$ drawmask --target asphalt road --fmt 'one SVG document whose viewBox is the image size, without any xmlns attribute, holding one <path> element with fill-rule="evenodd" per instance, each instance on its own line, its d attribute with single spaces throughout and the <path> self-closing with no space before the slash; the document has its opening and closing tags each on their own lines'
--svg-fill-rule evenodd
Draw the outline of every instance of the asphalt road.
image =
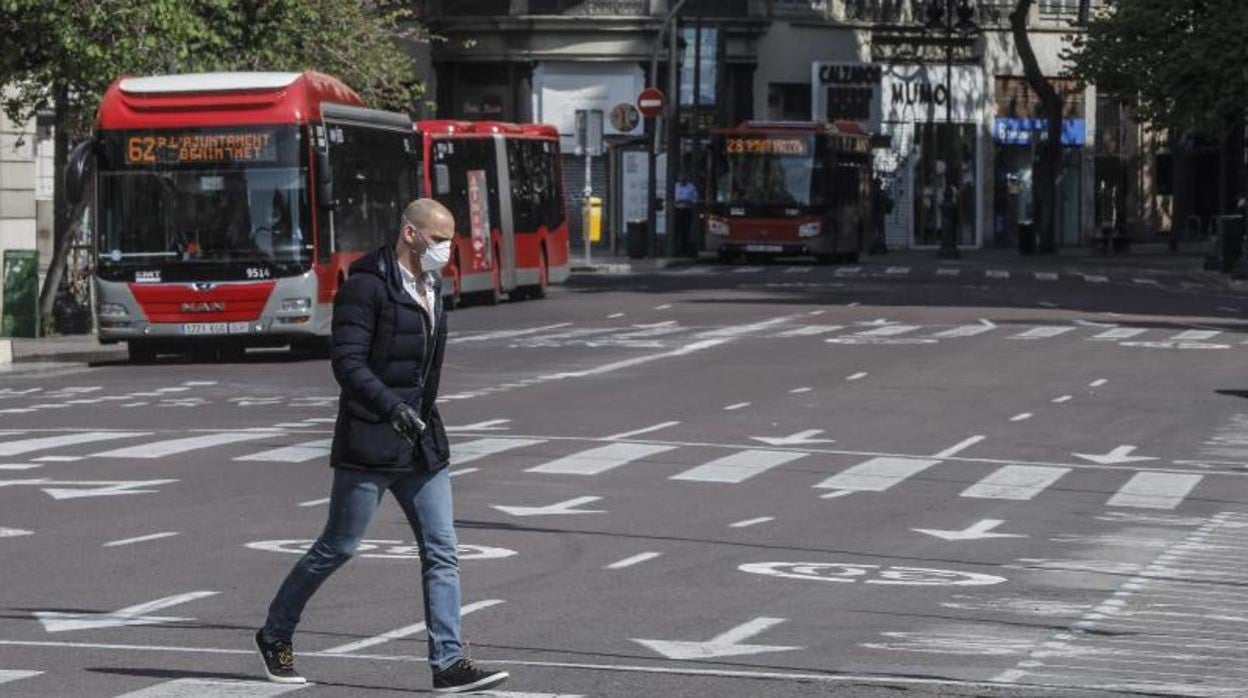
<svg viewBox="0 0 1248 698">
<path fill-rule="evenodd" d="M 876 260 L 858 267 L 696 267 L 625 276 L 578 277 L 543 300 L 455 311 L 441 403 L 452 433 L 467 635 L 475 658 L 513 673 L 501 696 L 893 696 L 1242 695 L 1248 676 L 1248 297 L 1181 270 L 988 268 L 971 263 L 898 266 Z M 336 388 L 326 362 L 263 351 L 239 363 L 100 364 L 0 379 L 0 696 L 275 696 L 293 689 L 263 682 L 249 641 L 278 582 L 324 524 Z M 362 552 L 314 598 L 296 640 L 300 670 L 315 683 L 292 691 L 302 696 L 386 696 L 429 691 L 414 545 L 399 508 L 387 500 Z"/>
</svg>

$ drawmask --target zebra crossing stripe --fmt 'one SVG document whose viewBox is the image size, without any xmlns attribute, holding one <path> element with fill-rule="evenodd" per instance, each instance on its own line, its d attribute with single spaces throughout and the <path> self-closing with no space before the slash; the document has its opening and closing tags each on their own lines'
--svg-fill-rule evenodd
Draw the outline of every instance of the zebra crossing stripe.
<svg viewBox="0 0 1248 698">
<path fill-rule="evenodd" d="M 1000 270 L 987 270 L 985 273 L 987 278 L 1006 279 L 1010 278 L 1010 274 L 1008 271 Z"/>
<path fill-rule="evenodd" d="M 601 447 L 594 448 L 574 454 L 529 469 L 525 472 L 552 474 L 597 475 L 638 460 L 661 453 L 674 450 L 675 446 L 662 446 L 646 444 L 617 443 Z"/>
<path fill-rule="evenodd" d="M 1058 281 L 1058 274 L 1051 272 L 1035 272 L 1035 279 L 1043 281 Z"/>
<path fill-rule="evenodd" d="M 976 324 L 959 326 L 932 334 L 931 337 L 938 338 L 952 338 L 976 336 L 996 329 L 996 325 Z"/>
<path fill-rule="evenodd" d="M 902 266 L 890 266 L 885 269 L 884 273 L 888 275 L 904 275 L 909 274 L 911 270 L 910 267 Z"/>
<path fill-rule="evenodd" d="M 763 267 L 751 266 L 735 268 L 732 272 L 739 274 L 747 274 L 758 273 L 763 271 Z"/>
<path fill-rule="evenodd" d="M 321 439 L 246 455 L 234 458 L 233 461 L 251 461 L 300 463 L 310 461 L 329 455 L 332 439 Z"/>
<path fill-rule="evenodd" d="M 1029 340 L 1050 338 L 1058 336 L 1077 329 L 1076 327 L 1062 326 L 1043 326 L 1033 328 L 1009 337 L 1012 339 L 1018 339 Z"/>
<path fill-rule="evenodd" d="M 999 469 L 962 492 L 959 496 L 970 498 L 1016 500 L 1016 501 L 1029 500 L 1047 488 L 1072 469 L 1064 467 L 1009 465 Z"/>
<path fill-rule="evenodd" d="M 1189 330 L 1176 334 L 1170 338 L 1173 341 L 1202 341 L 1214 338 L 1221 333 L 1220 331 L 1198 330 Z"/>
<path fill-rule="evenodd" d="M 1103 275 L 1093 275 L 1083 274 L 1083 278 L 1086 282 L 1095 283 L 1108 283 L 1108 277 Z"/>
<path fill-rule="evenodd" d="M 960 275 L 961 269 L 955 268 L 938 268 L 935 273 L 939 276 L 956 276 Z"/>
<path fill-rule="evenodd" d="M 564 322 L 518 330 L 506 330 L 494 331 L 456 337 L 449 339 L 447 343 L 454 344 L 469 342 L 487 341 L 498 339 L 507 339 L 540 333 L 550 330 L 571 326 L 571 322 Z"/>
<path fill-rule="evenodd" d="M 1137 328 L 1114 328 L 1095 335 L 1090 339 L 1097 340 L 1115 340 L 1128 339 L 1145 333 L 1148 330 Z"/>
<path fill-rule="evenodd" d="M 543 444 L 546 440 L 513 438 L 484 438 L 476 440 L 454 444 L 451 448 L 451 466 L 459 466 L 492 455 L 519 448 Z"/>
<path fill-rule="evenodd" d="M 39 671 L 21 670 L 0 670 L 0 684 L 16 681 L 40 675 L 44 672 Z"/>
<path fill-rule="evenodd" d="M 861 272 L 862 268 L 857 266 L 853 266 L 849 267 L 845 267 L 837 268 L 834 273 L 838 275 L 852 275 L 857 274 Z"/>
<path fill-rule="evenodd" d="M 926 469 L 941 462 L 940 460 L 890 457 L 876 457 L 841 472 L 816 485 L 815 488 L 848 491 L 868 491 L 881 492 Z"/>
<path fill-rule="evenodd" d="M 267 698 L 281 695 L 305 688 L 311 684 L 279 684 L 266 681 L 254 681 L 223 679 L 183 678 L 165 682 L 143 689 L 119 695 L 115 698 Z"/>
<path fill-rule="evenodd" d="M 1107 501 L 1107 506 L 1159 509 L 1174 509 L 1196 486 L 1203 479 L 1203 475 L 1195 474 L 1152 472 L 1138 472 Z"/>
<path fill-rule="evenodd" d="M 787 330 L 778 334 L 779 337 L 816 336 L 822 334 L 833 332 L 844 327 L 840 325 L 807 325 L 790 330 Z"/>
<path fill-rule="evenodd" d="M 154 459 L 222 445 L 272 438 L 275 433 L 237 432 L 227 432 L 165 440 L 93 454 L 93 457 L 121 458 Z"/>
<path fill-rule="evenodd" d="M 888 325 L 855 333 L 855 336 L 866 337 L 873 337 L 894 336 L 921 329 L 921 326 L 905 325 Z"/>
<path fill-rule="evenodd" d="M 8 456 L 72 445 L 138 437 L 149 436 L 151 432 L 88 432 L 82 433 L 48 437 L 40 437 L 0 443 L 0 456 Z"/>
<path fill-rule="evenodd" d="M 810 454 L 799 452 L 756 450 L 745 450 L 714 460 L 671 477 L 672 480 L 727 483 L 737 484 L 786 463 L 805 457 Z"/>
<path fill-rule="evenodd" d="M 784 273 L 789 274 L 795 274 L 808 273 L 812 271 L 813 267 L 807 266 L 796 266 L 785 269 Z"/>
</svg>

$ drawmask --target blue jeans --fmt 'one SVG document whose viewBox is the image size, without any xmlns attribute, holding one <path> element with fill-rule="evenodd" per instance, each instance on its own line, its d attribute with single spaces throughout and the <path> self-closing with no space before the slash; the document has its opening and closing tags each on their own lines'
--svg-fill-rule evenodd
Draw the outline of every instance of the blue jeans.
<svg viewBox="0 0 1248 698">
<path fill-rule="evenodd" d="M 298 562 L 283 582 L 269 608 L 264 633 L 269 640 L 290 640 L 307 602 L 326 579 L 354 555 L 386 490 L 390 490 L 399 502 L 413 530 L 420 554 L 425 624 L 427 629 L 429 662 L 435 670 L 445 669 L 460 659 L 463 653 L 460 629 L 460 591 L 456 540 L 449 469 L 444 468 L 435 473 L 379 473 L 335 468 L 327 524 L 319 538 Z"/>
</svg>

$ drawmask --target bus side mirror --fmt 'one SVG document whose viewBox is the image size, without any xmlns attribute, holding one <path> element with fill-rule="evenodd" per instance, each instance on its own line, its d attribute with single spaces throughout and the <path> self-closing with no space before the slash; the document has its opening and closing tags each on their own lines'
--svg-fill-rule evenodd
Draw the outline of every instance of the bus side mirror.
<svg viewBox="0 0 1248 698">
<path fill-rule="evenodd" d="M 77 145 L 71 152 L 63 173 L 63 183 L 67 200 L 74 205 L 81 203 L 84 197 L 92 163 L 92 144 L 89 140 Z"/>
<path fill-rule="evenodd" d="M 317 149 L 315 153 L 316 177 L 316 192 L 318 204 L 321 208 L 332 209 L 336 207 L 336 202 L 334 198 L 332 170 L 328 153 Z"/>
</svg>

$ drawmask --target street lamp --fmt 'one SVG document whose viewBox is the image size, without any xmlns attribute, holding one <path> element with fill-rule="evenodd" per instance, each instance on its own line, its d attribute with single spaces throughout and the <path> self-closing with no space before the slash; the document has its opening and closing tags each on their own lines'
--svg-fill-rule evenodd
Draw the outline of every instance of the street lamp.
<svg viewBox="0 0 1248 698">
<path fill-rule="evenodd" d="M 924 28 L 940 36 L 939 43 L 945 48 L 945 78 L 946 136 L 949 141 L 942 150 L 946 152 L 945 186 L 940 195 L 940 205 L 942 216 L 941 243 L 936 255 L 941 258 L 959 258 L 957 220 L 959 207 L 954 195 L 956 188 L 950 186 L 951 179 L 955 176 L 954 165 L 958 158 L 953 133 L 952 107 L 953 103 L 952 80 L 953 57 L 955 45 L 965 43 L 967 38 L 979 29 L 973 20 L 975 11 L 969 0 L 930 0 L 927 6 L 927 19 Z"/>
</svg>

